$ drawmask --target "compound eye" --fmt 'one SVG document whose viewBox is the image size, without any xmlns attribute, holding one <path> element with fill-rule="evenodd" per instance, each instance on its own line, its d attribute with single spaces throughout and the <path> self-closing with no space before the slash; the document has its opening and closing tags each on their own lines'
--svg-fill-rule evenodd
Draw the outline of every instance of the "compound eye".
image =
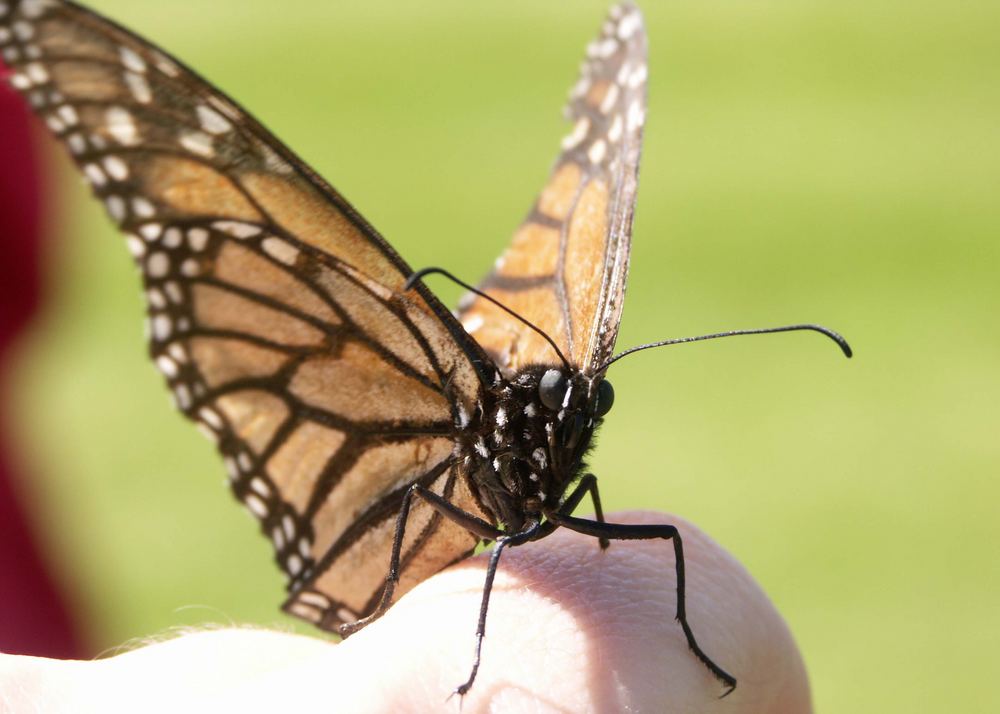
<svg viewBox="0 0 1000 714">
<path fill-rule="evenodd" d="M 558 369 L 550 369 L 543 374 L 539 383 L 539 397 L 542 403 L 549 409 L 553 411 L 558 411 L 562 406 L 566 393 L 568 385 L 567 378 Z"/>
<path fill-rule="evenodd" d="M 597 391 L 595 409 L 594 413 L 596 417 L 600 418 L 606 415 L 610 410 L 614 402 L 614 390 L 609 381 L 603 380 L 598 386 Z"/>
</svg>

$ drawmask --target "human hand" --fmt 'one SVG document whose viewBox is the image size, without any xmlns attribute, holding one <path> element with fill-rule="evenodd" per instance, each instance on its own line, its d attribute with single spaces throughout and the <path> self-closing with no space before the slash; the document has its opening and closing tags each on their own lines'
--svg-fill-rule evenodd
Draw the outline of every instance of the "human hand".
<svg viewBox="0 0 1000 714">
<path fill-rule="evenodd" d="M 804 666 L 786 625 L 748 573 L 705 534 L 676 517 L 644 512 L 609 515 L 609 522 L 672 523 L 680 528 L 686 555 L 688 620 L 704 652 L 738 679 L 737 690 L 722 700 L 723 686 L 690 651 L 675 615 L 673 547 L 666 541 L 615 542 L 603 553 L 593 538 L 561 530 L 542 541 L 507 550 L 502 559 L 491 599 L 481 667 L 473 687 L 460 704 L 463 714 L 483 712 L 687 712 L 741 714 L 804 714 L 812 711 Z M 281 712 L 288 711 L 373 712 L 459 712 L 459 697 L 447 697 L 469 674 L 486 560 L 481 556 L 464 561 L 424 582 L 393 606 L 386 615 L 339 645 L 293 634 L 244 628 L 200 631 L 95 662 L 72 662 L 0 655 L 0 712 Z"/>
</svg>

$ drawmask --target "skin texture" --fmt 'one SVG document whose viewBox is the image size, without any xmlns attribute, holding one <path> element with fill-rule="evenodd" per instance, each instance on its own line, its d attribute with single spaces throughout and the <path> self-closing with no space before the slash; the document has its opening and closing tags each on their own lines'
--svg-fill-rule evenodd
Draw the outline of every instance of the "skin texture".
<svg viewBox="0 0 1000 714">
<path fill-rule="evenodd" d="M 740 681 L 735 692 L 721 700 L 722 686 L 688 650 L 681 630 L 673 618 L 675 605 L 672 548 L 666 541 L 614 543 L 602 554 L 594 539 L 561 530 L 544 540 L 505 552 L 491 600 L 482 664 L 474 687 L 461 703 L 462 714 L 485 712 L 684 712 L 742 714 L 805 714 L 812 711 L 804 665 L 784 621 L 743 567 L 694 526 L 664 513 L 611 513 L 609 522 L 677 524 L 683 536 L 687 563 L 689 620 L 703 649 Z M 482 554 L 427 580 L 402 599 L 384 617 L 339 645 L 297 635 L 250 629 L 200 631 L 92 663 L 11 656 L 0 656 L 0 712 L 261 711 L 313 710 L 324 701 L 336 712 L 459 712 L 458 696 L 446 702 L 449 693 L 468 676 L 486 560 Z"/>
</svg>

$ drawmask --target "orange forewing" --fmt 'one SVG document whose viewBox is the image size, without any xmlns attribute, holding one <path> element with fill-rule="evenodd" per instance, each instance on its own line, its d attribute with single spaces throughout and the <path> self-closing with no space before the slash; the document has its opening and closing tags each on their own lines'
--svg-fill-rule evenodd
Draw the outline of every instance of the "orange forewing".
<svg viewBox="0 0 1000 714">
<path fill-rule="evenodd" d="M 10 80 L 59 138 L 126 238 L 143 276 L 148 304 L 151 351 L 180 409 L 220 446 L 236 495 L 261 522 L 291 583 L 286 609 L 329 628 L 366 614 L 381 592 L 389 560 L 393 525 L 405 488 L 418 481 L 486 521 L 495 519 L 471 494 L 452 462 L 451 432 L 457 411 L 471 412 L 489 359 L 424 287 L 402 293 L 410 269 L 347 202 L 242 109 L 167 54 L 111 22 L 72 3 L 55 0 L 0 1 L 0 51 L 13 73 Z M 478 539 L 419 506 L 408 532 L 398 597 L 417 582 L 469 553 Z"/>
<path fill-rule="evenodd" d="M 645 115 L 646 41 L 640 12 L 627 3 L 614 7 L 598 38 L 590 45 L 579 81 L 572 91 L 566 114 L 573 123 L 548 181 L 509 247 L 479 287 L 552 337 L 572 365 L 591 374 L 611 355 L 617 334 L 627 269 L 642 130 Z M 508 374 L 530 364 L 561 364 L 551 347 L 528 326 L 482 299 L 469 294 L 460 306 L 460 317 L 465 327 Z"/>
</svg>

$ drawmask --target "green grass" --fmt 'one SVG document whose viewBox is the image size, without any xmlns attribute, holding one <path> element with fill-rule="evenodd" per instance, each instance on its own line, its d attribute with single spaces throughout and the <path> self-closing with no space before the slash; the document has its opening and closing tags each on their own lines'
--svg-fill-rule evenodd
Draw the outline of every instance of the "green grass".
<svg viewBox="0 0 1000 714">
<path fill-rule="evenodd" d="M 619 345 L 728 328 L 814 320 L 844 331 L 857 350 L 852 363 L 815 335 L 750 338 L 648 353 L 623 362 L 611 373 L 619 399 L 593 460 L 610 508 L 668 508 L 697 521 L 747 564 L 787 617 L 809 665 L 818 712 L 992 711 L 1000 702 L 991 685 L 1000 638 L 999 479 L 1000 336 L 996 330 L 1000 168 L 999 5 L 994 2 L 714 2 L 645 3 L 650 46 L 650 102 L 629 292 Z M 355 203 L 413 265 L 442 264 L 472 280 L 489 266 L 541 185 L 563 129 L 558 112 L 582 52 L 606 9 L 601 2 L 473 4 L 443 0 L 409 3 L 148 2 L 105 1 L 93 4 L 178 54 L 245 104 Z M 16 384 L 27 453 L 38 477 L 31 483 L 53 556 L 65 567 L 97 650 L 181 624 L 229 620 L 292 625 L 275 610 L 283 591 L 266 543 L 222 487 L 223 472 L 209 445 L 169 408 L 160 377 L 145 361 L 137 276 L 121 243 L 75 181 L 61 180 L 53 198 L 52 303 L 21 355 Z"/>
</svg>

